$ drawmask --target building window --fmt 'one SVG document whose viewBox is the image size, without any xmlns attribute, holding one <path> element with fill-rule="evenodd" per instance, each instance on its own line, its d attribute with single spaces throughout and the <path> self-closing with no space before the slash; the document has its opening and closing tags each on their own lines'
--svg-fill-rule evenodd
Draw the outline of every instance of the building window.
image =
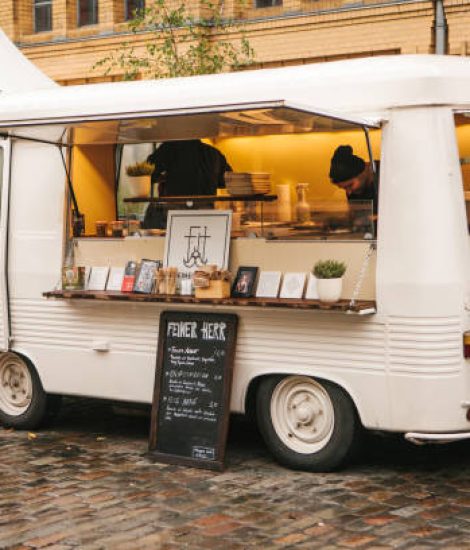
<svg viewBox="0 0 470 550">
<path fill-rule="evenodd" d="M 130 20 L 134 18 L 137 12 L 144 10 L 145 6 L 145 0 L 125 0 L 125 20 Z"/>
<path fill-rule="evenodd" d="M 80 26 L 93 25 L 98 23 L 98 0 L 78 0 L 77 10 L 78 18 L 77 24 Z"/>
<path fill-rule="evenodd" d="M 261 8 L 277 6 L 281 6 L 282 4 L 282 0 L 255 0 L 255 7 L 257 8 Z"/>
<path fill-rule="evenodd" d="M 39 32 L 52 31 L 52 0 L 34 0 L 34 32 L 38 33 Z"/>
</svg>

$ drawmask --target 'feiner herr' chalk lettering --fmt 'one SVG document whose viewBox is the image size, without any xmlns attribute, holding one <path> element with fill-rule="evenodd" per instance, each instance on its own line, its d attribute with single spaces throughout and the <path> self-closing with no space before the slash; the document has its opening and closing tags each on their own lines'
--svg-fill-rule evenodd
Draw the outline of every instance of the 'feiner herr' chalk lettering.
<svg viewBox="0 0 470 550">
<path fill-rule="evenodd" d="M 182 321 L 180 322 L 169 322 L 167 328 L 167 336 L 174 337 L 184 338 L 197 339 L 197 322 Z"/>
<path fill-rule="evenodd" d="M 225 337 L 226 323 L 222 322 L 221 323 L 215 322 L 203 322 L 203 325 L 201 329 L 202 338 L 205 340 L 212 340 L 225 341 Z"/>
</svg>

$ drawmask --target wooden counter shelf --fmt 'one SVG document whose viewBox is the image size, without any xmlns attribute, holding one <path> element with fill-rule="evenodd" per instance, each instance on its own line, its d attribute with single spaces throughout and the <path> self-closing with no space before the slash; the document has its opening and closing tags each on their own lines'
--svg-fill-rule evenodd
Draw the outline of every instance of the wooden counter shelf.
<svg viewBox="0 0 470 550">
<path fill-rule="evenodd" d="M 124 198 L 123 201 L 127 203 L 152 203 L 162 205 L 168 205 L 182 203 L 191 203 L 196 204 L 200 203 L 227 202 L 274 202 L 278 197 L 274 194 L 246 194 L 244 195 L 185 195 L 175 196 L 153 197 L 140 197 Z"/>
<path fill-rule="evenodd" d="M 194 296 L 127 293 L 103 291 L 69 290 L 59 290 L 42 293 L 47 298 L 93 300 L 110 301 L 147 302 L 173 304 L 193 304 L 227 306 L 246 307 L 286 308 L 295 309 L 331 311 L 360 314 L 362 315 L 376 313 L 376 305 L 375 301 L 362 300 L 356 301 L 352 307 L 349 300 L 341 300 L 333 304 L 323 303 L 318 300 L 270 298 L 240 298 L 206 299 L 195 298 Z"/>
</svg>

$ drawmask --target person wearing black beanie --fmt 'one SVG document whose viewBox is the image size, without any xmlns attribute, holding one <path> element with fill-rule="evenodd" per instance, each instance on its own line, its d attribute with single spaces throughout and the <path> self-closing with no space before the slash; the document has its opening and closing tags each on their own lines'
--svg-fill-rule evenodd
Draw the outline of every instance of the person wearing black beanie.
<svg viewBox="0 0 470 550">
<path fill-rule="evenodd" d="M 353 148 L 349 145 L 341 145 L 335 151 L 331 161 L 329 175 L 331 182 L 345 191 L 349 200 L 373 200 L 373 213 L 377 214 L 378 192 L 378 163 L 376 163 L 376 172 L 374 173 L 371 163 L 366 162 L 360 157 L 353 154 Z"/>
</svg>

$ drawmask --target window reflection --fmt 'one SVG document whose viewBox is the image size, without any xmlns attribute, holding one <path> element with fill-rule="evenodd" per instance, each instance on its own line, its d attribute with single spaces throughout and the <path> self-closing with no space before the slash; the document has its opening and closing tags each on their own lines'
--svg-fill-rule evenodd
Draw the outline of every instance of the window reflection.
<svg viewBox="0 0 470 550">
<path fill-rule="evenodd" d="M 34 32 L 38 33 L 39 32 L 52 31 L 52 0 L 34 0 Z"/>
<path fill-rule="evenodd" d="M 126 0 L 125 9 L 125 18 L 126 20 L 130 20 L 134 18 L 137 13 L 145 9 L 145 0 Z"/>
<path fill-rule="evenodd" d="M 77 11 L 78 15 L 78 26 L 83 26 L 97 24 L 98 22 L 98 11 L 97 0 L 78 0 L 78 7 Z"/>
</svg>

